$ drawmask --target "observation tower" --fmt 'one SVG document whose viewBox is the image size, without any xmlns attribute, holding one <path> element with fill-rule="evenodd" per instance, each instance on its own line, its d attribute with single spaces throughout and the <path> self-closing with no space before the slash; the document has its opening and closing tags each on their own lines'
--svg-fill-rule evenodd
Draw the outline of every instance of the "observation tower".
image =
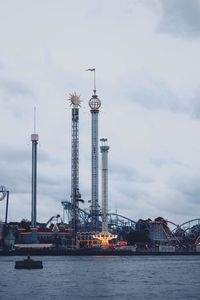
<svg viewBox="0 0 200 300">
<path fill-rule="evenodd" d="M 80 101 L 80 96 L 76 95 L 76 93 L 72 94 L 70 94 L 70 99 L 69 97 L 70 104 L 72 107 L 72 120 L 71 147 L 71 196 L 72 212 L 71 219 L 73 228 L 74 236 L 74 241 L 76 245 L 76 236 L 78 221 L 78 213 L 79 201 L 83 201 L 81 199 L 81 195 L 79 191 L 79 110 L 81 99 Z"/>
<path fill-rule="evenodd" d="M 32 199 L 31 218 L 31 225 L 32 227 L 36 227 L 37 223 L 37 145 L 39 140 L 39 136 L 36 132 L 36 107 L 34 107 L 34 132 L 35 133 L 31 134 L 32 150 Z"/>
<path fill-rule="evenodd" d="M 107 144 L 107 138 L 103 138 L 99 140 L 103 143 L 102 144 L 100 148 L 102 155 L 102 213 L 101 211 L 102 219 L 102 230 L 103 231 L 98 234 L 96 234 L 92 237 L 101 241 L 101 245 L 105 247 L 109 246 L 109 241 L 113 239 L 117 238 L 117 235 L 111 234 L 113 233 L 108 232 L 108 153 L 109 147 Z"/>
<path fill-rule="evenodd" d="M 93 227 L 94 227 L 96 231 L 98 229 L 99 221 L 99 214 L 100 212 L 98 200 L 98 150 L 99 152 L 98 145 L 98 121 L 99 109 L 101 105 L 101 101 L 100 100 L 96 94 L 96 86 L 95 69 L 89 69 L 86 71 L 90 71 L 94 72 L 94 88 L 92 97 L 89 101 L 89 105 L 91 114 L 91 206 L 90 213 Z"/>
</svg>

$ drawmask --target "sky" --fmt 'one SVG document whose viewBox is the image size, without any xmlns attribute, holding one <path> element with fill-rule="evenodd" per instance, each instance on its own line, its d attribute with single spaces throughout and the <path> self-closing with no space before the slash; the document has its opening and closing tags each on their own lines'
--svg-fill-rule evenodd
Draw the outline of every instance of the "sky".
<svg viewBox="0 0 200 300">
<path fill-rule="evenodd" d="M 84 71 L 89 68 L 96 68 L 97 93 L 102 103 L 99 115 L 99 138 L 108 138 L 109 149 L 109 212 L 117 212 L 136 221 L 141 218 L 146 219 L 161 216 L 177 224 L 200 217 L 200 61 L 200 0 L 192 0 L 51 0 L 0 0 L 0 171 L 0 185 L 4 185 L 10 192 L 9 221 L 31 219 L 31 145 L 30 136 L 33 131 L 33 117 L 34 105 L 37 109 L 37 131 L 39 135 L 38 154 L 38 221 L 45 222 L 53 215 L 62 214 L 61 200 L 70 200 L 71 148 L 71 109 L 69 103 L 69 94 L 75 92 L 81 97 L 82 105 L 80 112 L 80 190 L 85 203 L 80 206 L 88 210 L 91 195 L 91 118 L 88 102 L 92 95 L 93 85 L 92 73 Z M 6 200 L 0 201 L 0 219 L 4 220 Z M 101 203 L 101 181 L 99 187 L 99 202 Z"/>
</svg>

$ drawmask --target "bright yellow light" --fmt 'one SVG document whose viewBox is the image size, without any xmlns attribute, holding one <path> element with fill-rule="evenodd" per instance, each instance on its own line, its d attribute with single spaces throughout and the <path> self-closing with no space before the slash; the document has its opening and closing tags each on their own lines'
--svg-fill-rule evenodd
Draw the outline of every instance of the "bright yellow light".
<svg viewBox="0 0 200 300">
<path fill-rule="evenodd" d="M 103 232 L 93 235 L 93 238 L 97 239 L 101 241 L 101 245 L 105 247 L 108 247 L 109 245 L 109 241 L 113 239 L 117 238 L 117 235 L 112 234 L 108 232 Z"/>
</svg>

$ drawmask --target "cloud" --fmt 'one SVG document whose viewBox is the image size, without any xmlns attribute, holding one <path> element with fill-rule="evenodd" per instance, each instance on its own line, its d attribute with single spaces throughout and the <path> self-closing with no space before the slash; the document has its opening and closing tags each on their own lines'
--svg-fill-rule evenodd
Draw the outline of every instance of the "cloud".
<svg viewBox="0 0 200 300">
<path fill-rule="evenodd" d="M 21 82 L 16 80 L 13 80 L 3 79 L 1 77 L 0 82 L 0 89 L 7 95 L 12 96 L 14 95 L 15 97 L 19 95 L 23 95 L 27 96 L 28 95 L 32 95 L 32 93 L 30 89 L 28 89 L 28 88 L 25 84 Z"/>
<path fill-rule="evenodd" d="M 163 111 L 170 110 L 176 112 L 184 113 L 188 112 L 187 107 L 187 103 L 184 103 L 169 87 L 168 88 L 164 82 L 157 82 L 151 79 L 145 86 L 142 86 L 141 84 L 137 87 L 133 88 L 132 90 L 129 88 L 128 96 L 130 101 L 135 102 L 140 105 L 150 110 L 165 110 Z"/>
<path fill-rule="evenodd" d="M 28 108 L 31 103 L 32 107 L 33 107 L 35 99 L 35 96 L 33 92 L 28 86 L 29 85 L 24 82 L 16 79 L 4 78 L 0 77 L 0 96 L 2 103 L 2 111 L 4 110 L 9 111 L 9 113 L 13 116 L 18 119 L 24 118 L 23 110 L 26 106 Z"/>
<path fill-rule="evenodd" d="M 195 93 L 191 100 L 191 113 L 192 117 L 197 118 L 195 119 L 200 119 L 200 92 L 198 88 L 195 92 Z"/>
<path fill-rule="evenodd" d="M 184 179 L 189 177 L 191 187 L 199 166 L 198 159 L 200 150 L 199 135 L 200 130 L 199 119 L 200 48 L 198 38 L 198 17 L 197 1 L 117 0 L 103 1 L 76 1 L 72 3 L 49 1 L 29 1 L 22 0 L 12 4 L 12 11 L 8 0 L 2 4 L 0 14 L 0 39 L 5 42 L 1 43 L 0 90 L 1 115 L 0 122 L 1 133 L 0 146 L 0 183 L 5 184 L 11 191 L 10 217 L 17 220 L 30 215 L 31 187 L 31 148 L 30 135 L 33 129 L 33 106 L 37 105 L 37 128 L 40 138 L 38 149 L 38 220 L 46 220 L 52 215 L 63 212 L 59 201 L 70 198 L 71 113 L 67 99 L 69 93 L 77 92 L 84 101 L 80 113 L 80 189 L 83 199 L 91 200 L 91 156 L 91 118 L 88 104 L 93 88 L 93 77 L 83 70 L 90 67 L 96 67 L 97 83 L 97 91 L 102 103 L 99 119 L 99 137 L 108 137 L 110 147 L 109 154 L 109 206 L 111 211 L 118 207 L 118 212 L 136 220 L 140 218 L 154 218 L 161 214 L 175 222 L 178 218 L 184 221 L 199 214 L 199 206 L 196 195 L 198 190 L 185 188 Z M 101 205 L 101 185 L 99 185 L 99 202 Z M 83 206 L 89 208 L 87 201 Z"/>
<path fill-rule="evenodd" d="M 200 188 L 199 186 L 200 174 L 189 174 L 189 172 L 188 172 L 184 175 L 184 177 L 182 173 L 178 178 L 173 178 L 173 182 L 171 182 L 171 186 L 173 187 L 182 194 L 181 197 L 187 200 L 187 202 L 194 204 L 199 204 L 200 200 Z"/>
<path fill-rule="evenodd" d="M 151 159 L 151 163 L 156 166 L 158 167 L 162 167 L 166 165 L 168 166 L 171 165 L 176 165 L 182 167 L 187 167 L 187 165 L 177 159 L 175 159 L 168 157 L 163 157 L 159 155 L 155 156 L 157 157 Z"/>
<path fill-rule="evenodd" d="M 151 178 L 150 178 L 146 175 L 141 173 L 140 171 L 133 167 L 129 166 L 125 166 L 124 164 L 114 163 L 112 161 L 112 163 L 109 168 L 112 173 L 112 180 L 118 181 L 120 182 L 121 180 L 126 181 L 133 181 L 138 183 L 143 182 L 141 183 L 151 182 Z"/>
<path fill-rule="evenodd" d="M 0 62 L 0 70 L 4 70 L 5 69 L 5 65 L 1 60 Z"/>
<path fill-rule="evenodd" d="M 200 33 L 200 0 L 189 0 L 191 1 L 185 0 L 160 0 L 159 3 L 161 7 L 161 20 L 158 27 L 161 32 L 171 34 L 176 37 L 190 38 L 199 37 Z"/>
</svg>

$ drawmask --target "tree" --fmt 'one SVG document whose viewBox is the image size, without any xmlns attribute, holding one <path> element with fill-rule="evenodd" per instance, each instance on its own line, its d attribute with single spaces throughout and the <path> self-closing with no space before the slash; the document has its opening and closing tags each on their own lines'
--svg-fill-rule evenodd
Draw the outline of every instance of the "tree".
<svg viewBox="0 0 200 300">
<path fill-rule="evenodd" d="M 23 228 L 27 230 L 30 230 L 30 221 L 26 219 L 22 219 L 22 220 L 19 225 L 20 228 Z"/>
<path fill-rule="evenodd" d="M 143 232 L 135 231 L 133 231 L 128 234 L 127 235 L 126 239 L 127 239 L 128 244 L 133 245 L 136 243 L 142 243 L 146 244 L 146 243 L 150 242 L 149 237 L 148 239 L 147 233 Z"/>
</svg>

